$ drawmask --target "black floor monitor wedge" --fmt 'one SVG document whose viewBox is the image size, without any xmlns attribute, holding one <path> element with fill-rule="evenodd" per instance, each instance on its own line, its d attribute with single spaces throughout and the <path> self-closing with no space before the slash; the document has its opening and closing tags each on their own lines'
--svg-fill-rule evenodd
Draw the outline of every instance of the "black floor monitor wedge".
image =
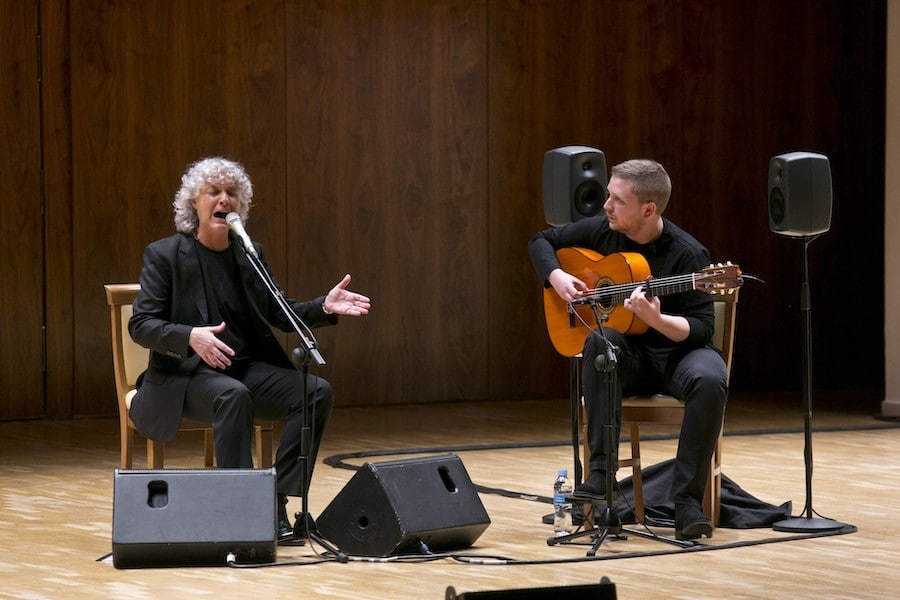
<svg viewBox="0 0 900 600">
<path fill-rule="evenodd" d="M 319 532 L 346 554 L 366 556 L 382 556 L 452 550 L 470 547 L 490 524 L 490 520 L 467 472 L 458 456 L 451 453 L 438 456 L 364 464 L 316 520 Z"/>
<path fill-rule="evenodd" d="M 233 556 L 235 562 L 254 563 L 274 562 L 276 555 L 276 493 L 274 469 L 168 469 L 164 470 L 115 470 L 112 542 L 113 565 L 118 568 L 140 567 L 225 565 L 228 557 Z"/>
</svg>

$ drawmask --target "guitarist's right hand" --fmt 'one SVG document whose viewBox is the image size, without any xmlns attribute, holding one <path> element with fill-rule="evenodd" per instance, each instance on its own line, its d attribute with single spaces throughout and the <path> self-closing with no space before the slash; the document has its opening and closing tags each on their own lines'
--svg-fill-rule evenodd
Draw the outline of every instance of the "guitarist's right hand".
<svg viewBox="0 0 900 600">
<path fill-rule="evenodd" d="M 580 279 L 558 268 L 552 271 L 548 277 L 548 281 L 560 297 L 568 303 L 583 296 L 585 292 L 588 292 L 590 288 Z"/>
</svg>

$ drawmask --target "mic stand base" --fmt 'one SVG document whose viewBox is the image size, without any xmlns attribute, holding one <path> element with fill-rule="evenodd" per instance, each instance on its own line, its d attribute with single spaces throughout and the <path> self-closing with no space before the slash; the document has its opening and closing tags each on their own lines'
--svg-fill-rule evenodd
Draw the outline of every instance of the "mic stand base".
<svg viewBox="0 0 900 600">
<path fill-rule="evenodd" d="M 561 544 L 576 543 L 576 540 L 587 537 L 591 538 L 591 547 L 585 555 L 593 558 L 600 546 L 612 535 L 615 540 L 627 540 L 630 535 L 667 543 L 684 548 L 694 547 L 697 543 L 689 540 L 681 540 L 660 536 L 648 531 L 637 530 L 623 527 L 621 521 L 615 508 L 609 506 L 605 500 L 599 499 L 583 504 L 585 516 L 585 529 L 565 535 L 552 537 L 547 539 L 547 544 L 551 546 Z"/>
<path fill-rule="evenodd" d="M 842 529 L 849 526 L 846 524 L 825 518 L 807 517 L 793 517 L 775 522 L 771 528 L 775 531 L 800 533 L 830 531 Z"/>
</svg>

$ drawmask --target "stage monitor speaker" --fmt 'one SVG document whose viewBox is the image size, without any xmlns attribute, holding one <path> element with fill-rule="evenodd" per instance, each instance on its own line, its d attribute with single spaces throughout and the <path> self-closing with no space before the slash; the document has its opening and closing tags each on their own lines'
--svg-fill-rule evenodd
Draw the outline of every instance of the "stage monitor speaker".
<svg viewBox="0 0 900 600">
<path fill-rule="evenodd" d="M 466 592 L 458 595 L 452 586 L 448 586 L 445 593 L 445 600 L 554 600 L 558 599 L 569 600 L 617 600 L 616 586 L 605 575 L 598 584 L 590 584 L 533 588 L 472 592 Z"/>
<path fill-rule="evenodd" d="M 112 536 L 113 565 L 118 568 L 168 566 L 204 566 L 225 565 L 227 556 L 232 553 L 237 563 L 274 562 L 277 553 L 275 469 L 203 469 L 123 470 L 117 469 L 114 474 L 114 490 Z"/>
<path fill-rule="evenodd" d="M 551 150 L 545 153 L 543 165 L 542 190 L 545 218 L 547 223 L 555 226 L 567 224 L 585 218 L 601 214 L 607 195 L 607 177 L 605 156 L 601 150 L 585 146 L 566 146 Z"/>
<path fill-rule="evenodd" d="M 806 152 L 792 152 L 773 157 L 769 162 L 768 185 L 768 208 L 770 229 L 777 234 L 794 237 L 809 237 L 826 232 L 830 227 L 832 208 L 832 182 L 828 158 L 821 154 Z"/>
<path fill-rule="evenodd" d="M 464 465 L 455 453 L 438 456 L 364 464 L 315 521 L 320 534 L 345 553 L 351 555 L 386 557 L 395 554 L 422 553 L 469 548 L 491 523 Z"/>
</svg>

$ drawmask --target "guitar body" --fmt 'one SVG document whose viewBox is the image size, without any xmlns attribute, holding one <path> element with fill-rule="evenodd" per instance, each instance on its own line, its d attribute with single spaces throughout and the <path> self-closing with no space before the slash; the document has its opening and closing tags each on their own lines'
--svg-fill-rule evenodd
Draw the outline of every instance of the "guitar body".
<svg viewBox="0 0 900 600">
<path fill-rule="evenodd" d="M 577 277 L 594 289 L 601 289 L 605 286 L 637 282 L 635 288 L 651 275 L 648 263 L 642 255 L 635 253 L 618 253 L 605 256 L 585 248 L 574 247 L 558 249 L 557 257 L 563 270 Z M 570 357 L 580 354 L 588 334 L 597 327 L 597 319 L 590 305 L 584 304 L 570 306 L 552 287 L 543 289 L 546 324 L 554 347 L 560 354 Z M 608 316 L 605 326 L 625 334 L 643 334 L 649 327 L 619 303 L 600 304 L 596 305 L 600 314 Z M 578 316 L 571 314 L 573 308 Z"/>
</svg>

